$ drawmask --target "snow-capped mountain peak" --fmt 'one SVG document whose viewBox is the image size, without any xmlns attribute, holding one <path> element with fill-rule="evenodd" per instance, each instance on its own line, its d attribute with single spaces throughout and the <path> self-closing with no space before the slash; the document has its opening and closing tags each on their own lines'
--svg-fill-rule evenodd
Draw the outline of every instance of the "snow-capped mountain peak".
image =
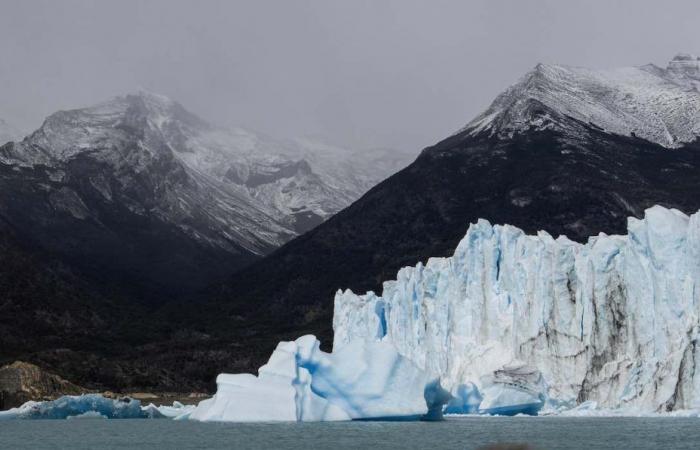
<svg viewBox="0 0 700 450">
<path fill-rule="evenodd" d="M 666 147 L 673 148 L 695 141 L 700 134 L 700 93 L 698 89 L 698 59 L 691 55 L 679 54 L 663 69 L 652 65 L 603 70 L 594 70 L 571 66 L 539 64 L 515 84 L 498 96 L 489 108 L 466 126 L 463 130 L 476 134 L 484 132 L 506 136 L 530 129 L 543 129 L 555 126 L 564 127 L 568 117 L 612 134 L 639 137 Z"/>
<path fill-rule="evenodd" d="M 48 117 L 40 128 L 22 141 L 0 147 L 0 163 L 27 168 L 47 168 L 57 180 L 87 178 L 104 199 L 114 203 L 123 193 L 129 209 L 140 214 L 155 214 L 201 242 L 228 250 L 241 247 L 254 254 L 263 254 L 319 223 L 349 204 L 382 179 L 400 168 L 384 166 L 377 170 L 369 156 L 359 157 L 355 152 L 339 149 L 328 151 L 329 146 L 306 141 L 278 140 L 241 128 L 230 129 L 213 126 L 167 97 L 140 89 L 135 93 L 117 97 L 90 107 L 57 112 Z M 81 205 L 79 216 L 87 216 L 89 208 L 82 199 L 87 193 L 73 192 L 71 205 Z"/>
<path fill-rule="evenodd" d="M 167 123 L 178 123 L 182 126 L 204 125 L 203 121 L 188 113 L 180 105 L 164 96 L 140 91 L 138 93 L 115 97 L 107 101 L 85 108 L 59 111 L 50 115 L 38 130 L 31 134 L 22 145 L 14 148 L 14 153 L 6 155 L 9 163 L 13 156 L 16 161 L 30 165 L 39 164 L 50 165 L 66 161 L 86 152 L 108 158 L 115 148 L 111 143 L 128 141 L 137 135 L 145 139 L 149 132 L 160 132 Z M 156 147 L 148 147 L 148 151 L 158 151 Z"/>
</svg>

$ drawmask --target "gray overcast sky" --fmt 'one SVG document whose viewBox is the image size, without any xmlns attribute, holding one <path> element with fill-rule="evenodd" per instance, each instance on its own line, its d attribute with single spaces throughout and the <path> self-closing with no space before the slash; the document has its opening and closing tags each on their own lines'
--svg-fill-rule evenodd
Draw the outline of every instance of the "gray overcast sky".
<svg viewBox="0 0 700 450">
<path fill-rule="evenodd" d="M 418 151 L 455 131 L 489 104 L 493 97 L 539 61 L 604 68 L 653 62 L 663 66 L 676 51 L 700 52 L 700 0 L 563 1 L 470 1 L 348 0 L 154 1 L 0 0 L 0 116 L 29 131 L 37 127 L 45 116 L 56 110 L 85 106 L 141 87 L 168 95 L 199 115 L 219 124 L 249 127 L 283 138 L 318 134 L 337 144 L 356 147 L 389 146 Z"/>
</svg>

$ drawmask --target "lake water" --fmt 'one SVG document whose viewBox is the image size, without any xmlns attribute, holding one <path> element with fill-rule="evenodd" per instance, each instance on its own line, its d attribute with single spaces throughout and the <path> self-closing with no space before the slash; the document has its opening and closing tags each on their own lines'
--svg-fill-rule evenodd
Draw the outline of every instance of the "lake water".
<svg viewBox="0 0 700 450">
<path fill-rule="evenodd" d="M 465 418 L 451 418 L 443 422 L 362 422 L 263 424 L 223 424 L 169 421 L 165 420 L 83 420 L 8 421 L 0 422 L 0 449 L 115 449 L 139 447 L 143 448 L 192 449 L 210 448 L 215 449 L 342 449 L 361 448 L 374 450 L 395 448 L 410 449 L 476 449 L 499 443 L 527 444 L 534 449 L 700 449 L 700 418 L 616 418 L 516 417 L 469 417 Z"/>
</svg>

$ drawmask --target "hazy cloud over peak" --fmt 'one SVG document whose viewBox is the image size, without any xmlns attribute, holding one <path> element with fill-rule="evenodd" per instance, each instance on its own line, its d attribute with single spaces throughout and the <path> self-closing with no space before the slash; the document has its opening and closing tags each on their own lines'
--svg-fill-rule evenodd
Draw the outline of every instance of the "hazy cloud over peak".
<svg viewBox="0 0 700 450">
<path fill-rule="evenodd" d="M 26 129 L 36 128 L 44 117 L 55 110 L 85 106 L 141 87 L 168 95 L 205 118 L 215 122 L 254 128 L 278 136 L 321 135 L 341 145 L 360 147 L 389 146 L 417 150 L 453 132 L 486 107 L 493 97 L 539 61 L 595 67 L 637 65 L 652 62 L 662 65 L 679 51 L 700 53 L 700 34 L 697 30 L 700 4 L 696 1 L 468 1 L 184 1 L 76 1 L 0 0 L 0 116 Z"/>
</svg>

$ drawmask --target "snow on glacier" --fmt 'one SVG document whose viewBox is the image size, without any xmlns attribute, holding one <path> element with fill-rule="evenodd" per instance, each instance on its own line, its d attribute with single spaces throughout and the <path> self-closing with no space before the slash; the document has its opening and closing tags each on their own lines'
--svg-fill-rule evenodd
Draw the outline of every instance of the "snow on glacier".
<svg viewBox="0 0 700 450">
<path fill-rule="evenodd" d="M 580 245 L 562 236 L 555 238 L 542 231 L 532 236 L 511 225 L 492 225 L 484 219 L 472 224 L 451 258 L 430 258 L 427 263 L 400 269 L 396 280 L 384 283 L 382 297 L 372 292 L 359 296 L 348 290 L 335 294 L 334 352 L 358 340 L 388 342 L 422 369 L 441 378 L 441 383 L 458 398 L 466 396 L 458 388 L 470 383 L 483 392 L 485 378 L 507 365 L 530 365 L 541 372 L 550 404 L 571 406 L 592 400 L 602 408 L 620 408 L 652 412 L 700 408 L 700 351 L 698 347 L 700 256 L 700 212 L 689 217 L 679 211 L 656 206 L 646 210 L 643 219 L 629 218 L 627 236 L 601 234 Z"/>
<path fill-rule="evenodd" d="M 217 392 L 213 398 L 202 401 L 189 416 L 190 420 L 243 422 L 256 421 L 327 421 L 374 418 L 441 418 L 443 404 L 450 398 L 436 379 L 396 352 L 393 346 L 387 343 L 358 341 L 350 343 L 337 352 L 329 354 L 320 350 L 318 340 L 311 334 L 290 342 L 280 342 L 266 365 L 262 366 L 257 377 L 251 374 L 221 374 L 217 379 Z"/>
</svg>

